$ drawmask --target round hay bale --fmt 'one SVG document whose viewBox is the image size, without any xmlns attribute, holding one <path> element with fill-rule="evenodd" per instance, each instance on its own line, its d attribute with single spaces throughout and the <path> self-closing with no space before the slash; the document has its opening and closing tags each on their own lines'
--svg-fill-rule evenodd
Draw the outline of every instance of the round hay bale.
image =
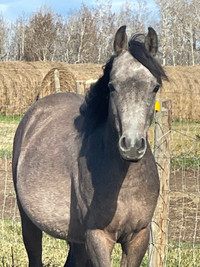
<svg viewBox="0 0 200 267">
<path fill-rule="evenodd" d="M 24 113 L 27 109 L 35 100 L 35 96 L 37 91 L 40 86 L 40 81 L 43 76 L 43 70 L 38 69 L 34 63 L 24 62 L 2 62 L 0 65 L 0 114 L 7 115 L 14 115 L 18 114 L 19 115 Z"/>
<path fill-rule="evenodd" d="M 47 95 L 52 94 L 59 92 L 76 92 L 76 81 L 73 74 L 66 68 L 64 69 L 63 67 L 62 69 L 58 68 L 53 68 L 47 73 L 43 80 L 41 84 L 41 87 L 38 95 L 40 99 L 41 98 Z"/>
<path fill-rule="evenodd" d="M 41 83 L 46 75 L 51 69 L 56 67 L 58 68 L 62 67 L 62 63 L 52 62 L 32 62 L 15 61 L 11 62 L 0 62 L 0 114 L 5 115 L 21 115 L 25 113 L 29 106 L 31 106 L 35 101 L 39 91 L 41 87 Z"/>
<path fill-rule="evenodd" d="M 200 120 L 200 74 L 199 76 L 200 70 L 200 66 L 166 66 L 165 69 L 169 79 L 169 82 L 164 81 L 163 86 L 156 97 L 161 98 L 172 99 L 172 119 L 180 119 L 193 120 L 195 121 Z"/>
<path fill-rule="evenodd" d="M 88 80 L 92 79 L 95 80 L 99 79 L 99 78 L 103 73 L 102 65 L 99 64 L 89 63 L 82 64 L 84 63 L 80 64 L 68 64 L 67 67 L 72 73 L 74 76 L 76 80 Z"/>
</svg>

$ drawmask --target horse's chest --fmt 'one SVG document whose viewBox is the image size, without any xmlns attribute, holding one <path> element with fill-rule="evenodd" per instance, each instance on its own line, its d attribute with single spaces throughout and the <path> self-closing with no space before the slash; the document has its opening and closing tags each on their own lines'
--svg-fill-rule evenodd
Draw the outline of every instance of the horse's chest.
<svg viewBox="0 0 200 267">
<path fill-rule="evenodd" d="M 137 232 L 148 225 L 151 221 L 153 214 L 157 201 L 158 194 L 158 190 L 153 192 L 147 188 L 145 190 L 144 185 L 142 191 L 140 187 L 134 188 L 127 187 L 121 189 L 119 193 L 115 215 L 113 219 L 107 228 L 109 232 L 115 232 L 117 240 L 121 236 L 126 235 L 130 233 Z"/>
</svg>

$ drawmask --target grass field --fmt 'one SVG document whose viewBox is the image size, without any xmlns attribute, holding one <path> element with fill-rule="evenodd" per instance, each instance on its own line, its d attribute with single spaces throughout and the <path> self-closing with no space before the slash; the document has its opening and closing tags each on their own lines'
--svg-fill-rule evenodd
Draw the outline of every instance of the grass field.
<svg viewBox="0 0 200 267">
<path fill-rule="evenodd" d="M 20 222 L 16 222 L 8 220 L 6 221 L 0 220 L 0 266 L 5 267 L 23 267 L 27 266 L 27 257 L 24 246 L 22 240 L 21 229 Z M 185 242 L 176 242 L 174 241 L 169 243 L 166 267 L 200 267 L 200 244 L 193 244 Z M 52 238 L 45 233 L 43 236 L 43 257 L 44 267 L 56 267 L 63 266 L 65 262 L 68 249 L 65 241 Z M 119 244 L 117 244 L 114 249 L 112 256 L 112 267 L 120 267 L 121 252 L 121 248 Z M 141 267 L 147 267 L 147 259 L 148 255 L 146 255 L 142 263 Z"/>
<path fill-rule="evenodd" d="M 21 230 L 21 223 L 8 220 L 2 220 L 0 223 L 0 241 L 2 244 L 0 247 L 0 255 L 4 255 L 0 257 L 0 266 L 11 267 L 9 266 L 16 267 L 20 267 L 27 266 L 27 257 L 25 249 L 23 244 Z M 43 259 L 45 266 L 63 266 L 66 258 L 67 252 L 67 246 L 65 241 L 61 240 L 56 240 L 45 234 L 43 237 L 43 246 L 44 250 L 43 255 L 44 253 Z"/>
<path fill-rule="evenodd" d="M 9 266 L 16 267 L 23 267 L 27 266 L 27 257 L 23 243 L 22 239 L 21 230 L 21 226 L 20 222 L 16 222 L 9 220 L 0 220 L 0 244 L 1 242 L 0 251 L 0 266 L 11 267 Z M 63 266 L 66 260 L 68 249 L 66 242 L 62 240 L 55 239 L 51 237 L 44 233 L 43 238 L 43 258 L 44 266 L 48 267 L 52 266 L 53 267 Z M 121 255 L 121 248 L 117 244 L 112 255 L 112 267 L 119 266 Z"/>
<path fill-rule="evenodd" d="M 11 157 L 12 155 L 12 148 L 14 135 L 17 127 L 21 119 L 21 117 L 20 116 L 16 116 L 10 117 L 0 115 L 0 157 L 5 157 L 3 156 Z"/>
</svg>

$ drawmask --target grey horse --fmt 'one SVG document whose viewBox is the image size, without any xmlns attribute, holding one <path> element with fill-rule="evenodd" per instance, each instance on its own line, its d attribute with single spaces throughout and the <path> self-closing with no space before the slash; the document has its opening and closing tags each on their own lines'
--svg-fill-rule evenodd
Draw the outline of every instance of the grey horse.
<svg viewBox="0 0 200 267">
<path fill-rule="evenodd" d="M 67 240 L 71 246 L 65 266 L 70 267 L 111 267 L 111 254 L 115 243 L 121 243 L 123 253 L 121 266 L 136 267 L 140 265 L 148 246 L 150 230 L 150 224 L 156 205 L 159 192 L 159 179 L 156 164 L 148 142 L 147 131 L 152 121 L 156 94 L 162 84 L 162 79 L 168 79 L 163 69 L 154 56 L 157 51 L 158 44 L 157 35 L 153 28 L 148 28 L 148 35 L 140 34 L 133 35 L 127 42 L 126 26 L 122 26 L 117 31 L 114 42 L 114 54 L 105 65 L 103 74 L 96 83 L 92 85 L 86 97 L 71 93 L 60 93 L 44 97 L 31 106 L 21 121 L 15 134 L 13 152 L 13 176 L 22 225 L 23 238 L 29 260 L 29 267 L 42 267 L 42 230 L 56 238 Z"/>
</svg>

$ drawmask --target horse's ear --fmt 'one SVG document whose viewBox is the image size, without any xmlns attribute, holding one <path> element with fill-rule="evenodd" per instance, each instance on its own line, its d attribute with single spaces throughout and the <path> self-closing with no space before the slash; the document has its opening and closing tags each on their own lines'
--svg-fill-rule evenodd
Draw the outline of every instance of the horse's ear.
<svg viewBox="0 0 200 267">
<path fill-rule="evenodd" d="M 126 26 L 121 26 L 117 31 L 115 36 L 114 43 L 114 50 L 117 56 L 118 55 L 122 52 L 122 51 L 127 49 L 127 41 Z"/>
<path fill-rule="evenodd" d="M 148 28 L 148 33 L 145 39 L 145 45 L 148 51 L 154 56 L 155 56 L 158 50 L 158 37 L 156 31 L 151 27 Z"/>
</svg>

